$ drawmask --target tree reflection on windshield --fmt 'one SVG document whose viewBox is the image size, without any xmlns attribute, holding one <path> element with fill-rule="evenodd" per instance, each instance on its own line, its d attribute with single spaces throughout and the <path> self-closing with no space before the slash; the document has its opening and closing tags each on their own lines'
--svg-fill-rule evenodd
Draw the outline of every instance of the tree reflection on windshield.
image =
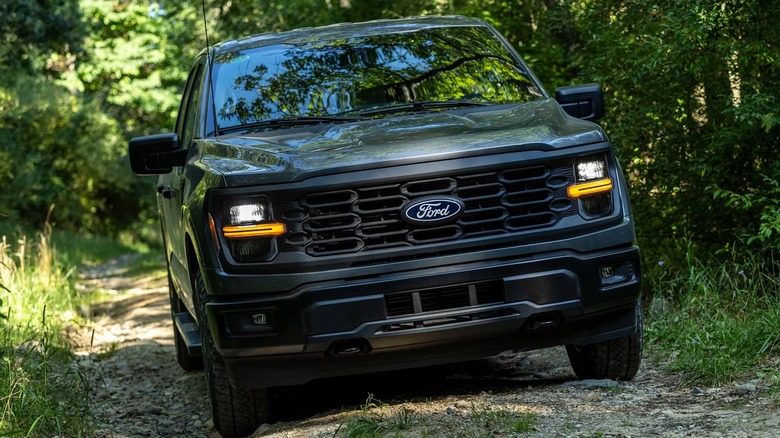
<svg viewBox="0 0 780 438">
<path fill-rule="evenodd" d="M 487 103 L 525 102 L 541 97 L 538 90 L 528 74 L 516 64 L 499 40 L 486 28 L 477 26 L 428 28 L 421 31 L 326 40 L 296 45 L 278 44 L 225 54 L 216 59 L 214 95 L 220 129 L 268 119 L 346 114 L 412 101 L 439 101 L 460 100 Z"/>
</svg>

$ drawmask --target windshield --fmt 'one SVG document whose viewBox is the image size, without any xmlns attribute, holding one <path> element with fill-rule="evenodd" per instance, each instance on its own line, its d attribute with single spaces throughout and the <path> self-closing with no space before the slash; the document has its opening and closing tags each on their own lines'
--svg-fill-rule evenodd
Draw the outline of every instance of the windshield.
<svg viewBox="0 0 780 438">
<path fill-rule="evenodd" d="M 341 115 L 345 116 L 411 102 L 440 102 L 455 101 L 494 104 L 525 102 L 541 98 L 541 93 L 525 69 L 516 63 L 503 45 L 488 28 L 480 26 L 434 27 L 416 31 L 312 42 L 298 45 L 278 44 L 220 55 L 216 60 L 214 71 L 214 95 L 218 126 L 223 129 L 274 119 Z"/>
</svg>

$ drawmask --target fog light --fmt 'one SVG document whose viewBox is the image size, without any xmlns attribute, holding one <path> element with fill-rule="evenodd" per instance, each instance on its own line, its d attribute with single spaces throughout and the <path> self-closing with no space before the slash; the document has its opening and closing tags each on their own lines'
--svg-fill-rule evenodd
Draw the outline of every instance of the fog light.
<svg viewBox="0 0 780 438">
<path fill-rule="evenodd" d="M 605 193 L 597 194 L 580 198 L 583 211 L 588 215 L 593 217 L 607 214 L 611 212 L 612 208 L 612 197 L 610 191 Z"/>
<path fill-rule="evenodd" d="M 245 239 L 241 240 L 230 240 L 230 250 L 233 257 L 238 261 L 244 262 L 257 261 L 262 261 L 268 253 L 272 250 L 271 241 L 268 239 Z"/>
<path fill-rule="evenodd" d="M 601 285 L 607 287 L 617 285 L 635 280 L 636 276 L 634 264 L 633 262 L 626 262 L 616 265 L 602 266 L 600 269 Z"/>
<path fill-rule="evenodd" d="M 263 334 L 271 334 L 275 333 L 274 314 L 273 310 L 249 310 L 251 311 L 232 312 L 225 315 L 227 326 L 229 333 L 236 335 Z"/>
<path fill-rule="evenodd" d="M 268 322 L 266 314 L 262 313 L 258 313 L 251 316 L 252 323 L 255 325 L 266 325 Z"/>
</svg>

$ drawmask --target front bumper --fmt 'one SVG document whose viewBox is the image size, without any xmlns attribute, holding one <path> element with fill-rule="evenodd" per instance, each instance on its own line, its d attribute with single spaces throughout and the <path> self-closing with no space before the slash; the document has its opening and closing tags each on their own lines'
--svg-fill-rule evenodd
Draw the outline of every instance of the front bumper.
<svg viewBox="0 0 780 438">
<path fill-rule="evenodd" d="M 570 250 L 508 259 L 490 260 L 330 282 L 309 283 L 288 293 L 211 296 L 206 310 L 217 349 L 224 358 L 228 375 L 233 386 L 242 387 L 300 384 L 319 378 L 416 367 L 488 357 L 510 349 L 525 350 L 564 344 L 588 344 L 635 333 L 637 323 L 636 304 L 640 294 L 639 250 L 634 245 L 581 254 Z"/>
</svg>

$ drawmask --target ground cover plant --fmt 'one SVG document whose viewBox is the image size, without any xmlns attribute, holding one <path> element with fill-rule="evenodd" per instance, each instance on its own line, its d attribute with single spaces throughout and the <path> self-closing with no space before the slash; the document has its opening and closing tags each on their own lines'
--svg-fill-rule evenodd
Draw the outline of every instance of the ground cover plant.
<svg viewBox="0 0 780 438">
<path fill-rule="evenodd" d="M 80 307 L 100 297 L 80 294 L 75 287 L 78 264 L 91 260 L 102 261 L 109 257 L 128 252 L 129 248 L 110 239 L 65 233 L 55 239 L 49 225 L 41 231 L 29 234 L 19 231 L 2 230 L 0 242 L 0 339 L 0 436 L 88 436 L 93 428 L 89 395 L 89 368 L 80 367 L 72 354 L 69 330 L 88 322 L 79 312 Z M 64 249 L 61 253 L 52 240 L 58 240 Z"/>
<path fill-rule="evenodd" d="M 651 354 L 668 362 L 671 370 L 682 372 L 688 384 L 720 386 L 759 377 L 768 377 L 770 385 L 777 385 L 778 369 L 780 362 L 780 265 L 771 250 L 753 252 L 740 245 L 703 258 L 697 254 L 697 246 L 691 242 L 677 241 L 676 257 L 657 260 L 648 277 L 653 293 L 646 320 L 648 343 Z"/>
<path fill-rule="evenodd" d="M 5 235 L 0 242 L 0 282 L 3 286 L 2 305 L 3 318 L 0 324 L 0 392 L 0 434 L 30 436 L 58 435 L 67 434 L 84 435 L 90 431 L 88 393 L 85 377 L 72 359 L 68 342 L 63 329 L 76 308 L 77 297 L 70 278 L 73 271 L 59 264 L 48 232 L 42 232 L 31 239 L 24 235 L 12 240 Z"/>
</svg>

